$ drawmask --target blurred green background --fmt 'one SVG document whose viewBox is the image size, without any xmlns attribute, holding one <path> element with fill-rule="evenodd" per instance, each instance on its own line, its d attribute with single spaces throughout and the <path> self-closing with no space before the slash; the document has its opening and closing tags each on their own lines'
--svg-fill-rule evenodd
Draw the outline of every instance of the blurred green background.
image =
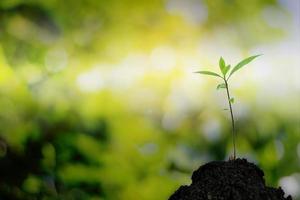
<svg viewBox="0 0 300 200">
<path fill-rule="evenodd" d="M 197 70 L 206 69 L 216 71 L 219 57 L 223 56 L 228 63 L 235 64 L 244 57 L 260 53 L 265 54 L 247 66 L 231 79 L 232 94 L 235 98 L 234 110 L 237 121 L 238 137 L 238 155 L 258 164 L 265 171 L 267 183 L 272 186 L 281 186 L 296 199 L 300 199 L 300 59 L 300 2 L 295 0 L 141 0 L 77 0 L 0 0 L 0 200 L 14 199 L 25 200 L 43 199 L 140 200 L 166 200 L 181 184 L 189 184 L 191 173 L 201 165 L 212 160 L 227 160 L 232 151 L 229 113 L 223 110 L 227 105 L 224 92 L 214 90 L 218 80 L 192 73 Z"/>
</svg>

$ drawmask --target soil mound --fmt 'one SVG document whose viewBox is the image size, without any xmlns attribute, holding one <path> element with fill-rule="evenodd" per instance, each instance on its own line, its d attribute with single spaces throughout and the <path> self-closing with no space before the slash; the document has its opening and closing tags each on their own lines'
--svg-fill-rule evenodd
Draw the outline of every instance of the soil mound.
<svg viewBox="0 0 300 200">
<path fill-rule="evenodd" d="M 249 162 L 245 159 L 237 159 L 230 161 L 216 161 L 208 163 L 202 166 L 197 170 L 193 172 L 192 179 L 192 184 L 189 186 L 181 186 L 168 200 L 292 200 L 291 196 L 285 197 L 284 192 L 279 186 L 279 189 L 265 186 L 264 172 L 254 164 Z"/>
</svg>

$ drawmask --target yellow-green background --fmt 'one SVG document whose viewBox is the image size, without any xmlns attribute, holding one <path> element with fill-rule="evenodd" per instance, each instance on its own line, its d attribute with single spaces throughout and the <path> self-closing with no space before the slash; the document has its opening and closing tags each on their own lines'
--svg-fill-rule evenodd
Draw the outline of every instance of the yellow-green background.
<svg viewBox="0 0 300 200">
<path fill-rule="evenodd" d="M 216 91 L 217 79 L 198 75 L 194 71 L 207 69 L 217 71 L 219 57 L 223 56 L 225 61 L 234 65 L 243 58 L 255 54 L 264 54 L 233 76 L 230 83 L 232 94 L 235 98 L 234 109 L 238 134 L 237 144 L 238 155 L 258 164 L 264 171 L 267 184 L 282 187 L 295 197 L 300 196 L 300 99 L 299 62 L 300 40 L 300 2 L 295 0 L 108 0 L 0 0 L 0 199 L 60 199 L 127 200 L 165 200 L 182 184 L 189 184 L 192 171 L 202 164 L 214 160 L 227 160 L 232 151 L 229 113 L 223 109 L 227 107 L 224 91 Z"/>
</svg>

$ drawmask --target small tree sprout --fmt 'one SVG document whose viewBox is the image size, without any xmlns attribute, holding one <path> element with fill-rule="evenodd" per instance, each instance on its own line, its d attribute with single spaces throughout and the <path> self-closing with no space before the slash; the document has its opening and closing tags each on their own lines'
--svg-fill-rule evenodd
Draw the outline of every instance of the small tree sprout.
<svg viewBox="0 0 300 200">
<path fill-rule="evenodd" d="M 233 157 L 231 156 L 235 161 L 236 157 L 236 137 L 235 124 L 233 110 L 232 105 L 234 102 L 234 97 L 233 99 L 230 95 L 229 88 L 229 83 L 228 85 L 229 80 L 234 73 L 249 63 L 253 60 L 262 55 L 256 55 L 247 58 L 241 61 L 231 69 L 231 65 L 226 65 L 225 60 L 221 57 L 219 60 L 219 66 L 221 73 L 221 74 L 209 71 L 198 71 L 194 73 L 201 73 L 199 74 L 214 76 L 222 79 L 223 83 L 217 85 L 216 89 L 226 89 L 227 99 L 230 112 L 232 128 L 233 151 Z M 229 109 L 225 109 L 223 110 L 227 110 Z"/>
</svg>

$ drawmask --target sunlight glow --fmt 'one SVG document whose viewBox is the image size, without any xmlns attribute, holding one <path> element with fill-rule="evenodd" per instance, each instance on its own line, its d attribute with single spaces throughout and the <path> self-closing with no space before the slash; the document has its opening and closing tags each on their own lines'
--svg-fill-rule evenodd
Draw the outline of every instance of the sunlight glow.
<svg viewBox="0 0 300 200">
<path fill-rule="evenodd" d="M 299 187 L 300 189 L 300 174 L 294 174 L 291 176 L 284 177 L 280 179 L 279 183 L 283 189 L 288 194 L 289 194 L 295 198 L 297 198 L 300 194 Z"/>
<path fill-rule="evenodd" d="M 167 71 L 174 67 L 176 63 L 176 56 L 174 51 L 172 48 L 164 46 L 160 47 L 158 47 L 153 50 L 150 56 L 150 59 L 153 66 L 154 67 L 159 70 Z"/>
<path fill-rule="evenodd" d="M 167 3 L 166 7 L 167 11 L 171 14 L 178 14 L 182 16 L 186 21 L 192 24 L 200 24 L 206 21 L 208 14 L 207 8 L 205 6 L 202 2 L 202 1 L 193 0 L 189 1 L 179 0 L 168 0 Z"/>
<path fill-rule="evenodd" d="M 59 48 L 57 49 L 53 49 L 49 51 L 46 55 L 45 60 L 45 65 L 47 69 L 51 72 L 57 72 L 63 69 L 67 66 L 68 62 L 68 56 L 66 50 L 63 48 Z"/>
<path fill-rule="evenodd" d="M 92 68 L 91 70 L 86 72 L 79 75 L 77 79 L 77 83 L 81 91 L 91 92 L 99 90 L 104 87 L 104 83 L 102 77 L 102 73 L 99 68 L 95 67 L 97 68 Z"/>
</svg>

